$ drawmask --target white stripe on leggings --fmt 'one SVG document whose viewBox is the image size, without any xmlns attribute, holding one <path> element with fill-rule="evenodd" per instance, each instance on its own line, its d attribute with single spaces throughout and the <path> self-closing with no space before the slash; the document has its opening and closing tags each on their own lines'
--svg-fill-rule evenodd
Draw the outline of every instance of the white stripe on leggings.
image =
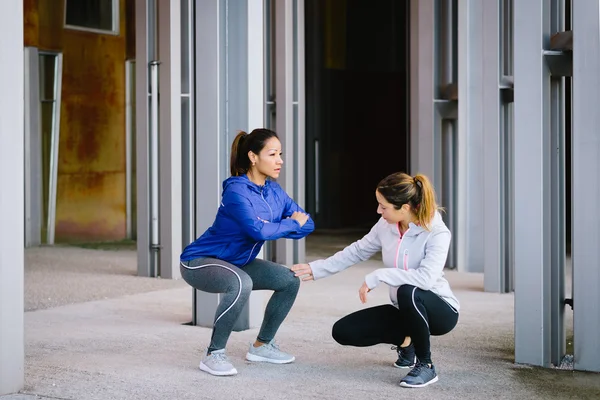
<svg viewBox="0 0 600 400">
<path fill-rule="evenodd" d="M 190 270 L 194 270 L 210 266 L 222 267 L 234 273 L 237 278 L 239 282 L 239 290 L 237 295 L 233 303 L 216 318 L 214 324 L 215 325 L 221 317 L 227 313 L 236 303 L 241 295 L 242 289 L 242 283 L 241 279 L 239 275 L 236 271 L 229 267 L 225 265 L 211 263 L 193 267 L 187 266 L 180 261 L 180 264 L 185 268 Z"/>
<path fill-rule="evenodd" d="M 417 311 L 421 316 L 425 322 L 429 330 L 429 325 L 427 320 L 426 319 L 420 311 L 417 306 L 415 300 L 415 292 L 417 288 L 418 287 L 414 287 L 412 293 L 412 301 L 414 306 Z"/>
</svg>

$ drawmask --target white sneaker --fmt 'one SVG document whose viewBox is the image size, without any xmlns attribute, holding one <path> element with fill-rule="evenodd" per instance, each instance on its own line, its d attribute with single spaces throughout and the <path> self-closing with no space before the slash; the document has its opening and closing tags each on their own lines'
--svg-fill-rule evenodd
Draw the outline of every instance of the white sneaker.
<svg viewBox="0 0 600 400">
<path fill-rule="evenodd" d="M 280 350 L 276 343 L 272 340 L 271 342 L 265 344 L 258 347 L 254 347 L 252 343 L 245 358 L 249 361 L 258 362 L 266 362 L 278 364 L 285 364 L 293 362 L 295 359 L 295 357 Z"/>
<path fill-rule="evenodd" d="M 200 362 L 199 369 L 206 372 L 216 376 L 225 376 L 236 375 L 237 371 L 229 361 L 224 349 L 220 349 L 222 350 L 217 350 L 206 356 L 205 359 Z"/>
</svg>

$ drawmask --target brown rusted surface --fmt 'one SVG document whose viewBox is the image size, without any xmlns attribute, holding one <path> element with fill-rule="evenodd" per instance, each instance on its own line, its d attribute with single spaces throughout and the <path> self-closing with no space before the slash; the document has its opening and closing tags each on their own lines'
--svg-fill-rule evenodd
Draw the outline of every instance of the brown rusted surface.
<svg viewBox="0 0 600 400">
<path fill-rule="evenodd" d="M 43 50 L 61 51 L 63 55 L 62 95 L 59 151 L 56 220 L 56 241 L 118 240 L 125 237 L 126 224 L 125 147 L 125 103 L 126 17 L 125 0 L 120 1 L 120 35 L 102 34 L 64 28 L 64 1 L 50 0 L 25 0 L 26 45 L 35 46 Z"/>
<path fill-rule="evenodd" d="M 38 9 L 38 0 L 24 0 L 23 4 L 24 8 L 24 45 L 27 47 L 38 47 L 39 27 L 39 15 L 37 11 Z"/>
<path fill-rule="evenodd" d="M 561 31 L 563 32 L 558 32 L 551 36 L 550 45 L 551 50 L 573 51 L 573 31 Z"/>
</svg>

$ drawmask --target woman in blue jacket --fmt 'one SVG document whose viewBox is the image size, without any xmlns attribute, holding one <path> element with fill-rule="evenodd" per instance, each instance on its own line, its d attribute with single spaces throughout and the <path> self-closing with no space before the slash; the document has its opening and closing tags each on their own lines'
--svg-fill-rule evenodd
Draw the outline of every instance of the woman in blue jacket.
<svg viewBox="0 0 600 400">
<path fill-rule="evenodd" d="M 225 355 L 225 347 L 234 325 L 249 297 L 252 290 L 273 290 L 274 292 L 267 305 L 262 325 L 255 341 L 250 347 L 245 359 L 250 361 L 283 364 L 294 361 L 294 356 L 281 351 L 273 340 L 278 329 L 292 307 L 299 289 L 300 281 L 289 268 L 272 262 L 256 258 L 265 241 L 283 238 L 302 239 L 314 230 L 314 224 L 309 215 L 292 200 L 274 179 L 278 178 L 282 167 L 281 144 L 276 133 L 267 129 L 255 129 L 249 134 L 240 131 L 232 143 L 230 166 L 232 176 L 223 182 L 222 200 L 213 225 L 201 236 L 185 248 L 181 256 L 181 272 L 183 279 L 195 289 L 207 292 L 224 294 L 217 308 L 211 340 L 206 356 L 198 366 L 202 370 L 216 376 L 235 375 L 237 371 Z"/>
</svg>

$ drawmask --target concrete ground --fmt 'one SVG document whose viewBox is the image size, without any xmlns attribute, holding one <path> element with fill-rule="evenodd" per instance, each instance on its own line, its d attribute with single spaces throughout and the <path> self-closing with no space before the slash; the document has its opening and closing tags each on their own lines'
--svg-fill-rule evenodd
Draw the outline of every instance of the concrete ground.
<svg viewBox="0 0 600 400">
<path fill-rule="evenodd" d="M 244 356 L 258 329 L 232 333 L 227 352 L 240 373 L 234 377 L 214 377 L 197 370 L 198 363 L 210 338 L 210 329 L 186 325 L 191 319 L 191 290 L 184 282 L 136 277 L 135 251 L 129 250 L 105 250 L 64 247 L 26 249 L 26 310 L 25 319 L 26 353 L 26 386 L 22 393 L 0 397 L 1 400 L 62 399 L 82 400 L 109 399 L 342 399 L 374 399 L 426 397 L 440 399 L 473 399 L 490 398 L 513 399 L 600 399 L 600 374 L 514 365 L 513 322 L 513 294 L 484 293 L 482 274 L 446 273 L 462 305 L 459 324 L 450 334 L 432 339 L 432 355 L 440 378 L 439 382 L 423 389 L 401 389 L 397 384 L 407 371 L 392 368 L 396 353 L 386 345 L 363 348 L 343 347 L 334 342 L 330 334 L 331 325 L 341 317 L 358 309 L 389 302 L 384 286 L 371 292 L 367 305 L 360 304 L 357 293 L 365 274 L 379 266 L 377 258 L 355 266 L 340 274 L 321 281 L 304 283 L 295 305 L 277 336 L 282 348 L 296 355 L 296 362 L 289 365 L 252 364 L 244 361 Z M 352 235 L 331 237 L 315 234 L 308 239 L 308 260 L 331 254 L 352 239 Z"/>
</svg>

